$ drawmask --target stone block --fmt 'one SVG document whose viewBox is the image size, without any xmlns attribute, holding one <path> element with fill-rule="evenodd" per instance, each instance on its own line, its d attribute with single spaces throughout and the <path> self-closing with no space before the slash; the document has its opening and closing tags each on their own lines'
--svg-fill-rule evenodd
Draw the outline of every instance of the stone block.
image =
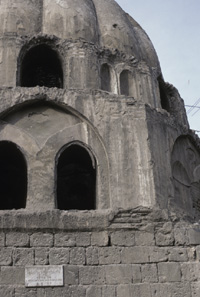
<svg viewBox="0 0 200 297">
<path fill-rule="evenodd" d="M 98 265 L 99 263 L 99 251 L 97 247 L 90 247 L 86 249 L 86 264 L 89 265 Z"/>
<path fill-rule="evenodd" d="M 86 255 L 85 248 L 79 247 L 75 247 L 70 249 L 70 264 L 75 265 L 85 265 L 86 261 Z"/>
<path fill-rule="evenodd" d="M 1 246 L 0 251 L 0 265 L 3 266 L 7 266 L 12 264 L 12 248 L 7 248 L 3 247 L 3 249 Z"/>
<path fill-rule="evenodd" d="M 76 237 L 75 233 L 66 233 L 62 232 L 64 233 L 59 233 L 55 234 L 54 245 L 57 247 L 74 247 L 76 244 Z"/>
<path fill-rule="evenodd" d="M 187 235 L 186 229 L 184 228 L 175 228 L 174 231 L 175 244 L 178 245 L 182 246 L 190 244 L 189 243 L 189 239 Z"/>
<path fill-rule="evenodd" d="M 103 286 L 102 289 L 102 296 L 100 297 L 116 297 L 116 290 L 115 286 Z"/>
<path fill-rule="evenodd" d="M 114 265 L 110 266 L 106 266 L 105 268 L 105 272 L 106 284 L 111 285 L 127 284 L 132 283 L 132 266 L 130 265 Z"/>
<path fill-rule="evenodd" d="M 69 248 L 52 248 L 51 250 L 50 248 L 49 257 L 49 261 L 50 265 L 61 265 L 65 264 L 64 265 L 69 263 Z"/>
<path fill-rule="evenodd" d="M 122 246 L 134 246 L 135 244 L 135 232 L 131 231 L 125 231 L 121 230 L 123 231 L 117 231 L 112 233 L 110 237 L 111 239 L 111 245 Z"/>
<path fill-rule="evenodd" d="M 34 265 L 34 250 L 29 248 L 18 248 L 20 249 L 15 249 L 13 252 L 13 263 L 16 267 L 17 266 Z"/>
<path fill-rule="evenodd" d="M 81 285 L 102 285 L 106 283 L 105 276 L 105 270 L 103 266 L 88 266 L 84 267 L 80 267 L 79 272 L 79 281 Z"/>
<path fill-rule="evenodd" d="M 28 288 L 20 287 L 16 287 L 15 290 L 15 295 L 13 296 L 18 297 L 38 297 L 37 294 L 37 289 L 35 288 Z"/>
<path fill-rule="evenodd" d="M 25 285 L 25 269 L 22 267 L 1 267 L 0 276 L 0 283 L 1 285 L 16 286 Z"/>
<path fill-rule="evenodd" d="M 150 288 L 149 284 L 133 284 L 128 285 L 119 285 L 117 288 L 117 297 L 152 297 L 150 290 Z"/>
<path fill-rule="evenodd" d="M 99 264 L 102 265 L 115 264 L 119 264 L 121 261 L 121 248 L 115 247 L 100 247 L 99 250 Z"/>
<path fill-rule="evenodd" d="M 78 266 L 68 265 L 66 266 L 64 266 L 64 284 L 67 285 L 78 285 L 79 281 L 79 270 Z"/>
<path fill-rule="evenodd" d="M 35 265 L 48 265 L 49 263 L 49 249 L 47 248 L 35 248 Z"/>
<path fill-rule="evenodd" d="M 141 272 L 141 265 L 135 264 L 133 264 L 132 266 L 131 264 L 132 270 L 133 283 L 140 283 L 142 279 Z"/>
<path fill-rule="evenodd" d="M 156 245 L 159 246 L 173 246 L 174 242 L 174 238 L 173 233 L 169 234 L 163 234 L 162 232 L 158 232 L 155 237 L 156 241 Z"/>
<path fill-rule="evenodd" d="M 31 235 L 30 240 L 30 245 L 34 247 L 52 247 L 53 245 L 53 234 L 47 233 L 37 232 L 39 233 L 35 233 Z"/>
<path fill-rule="evenodd" d="M 92 232 L 91 237 L 91 245 L 96 246 L 107 246 L 108 244 L 109 239 L 108 234 L 107 232 L 102 231 L 100 232 Z"/>
<path fill-rule="evenodd" d="M 183 263 L 181 264 L 181 268 L 182 278 L 184 282 L 189 281 L 189 282 L 193 282 L 200 281 L 200 264 L 199 262 L 196 262 L 192 263 Z"/>
<path fill-rule="evenodd" d="M 168 259 L 168 249 L 163 247 L 150 247 L 149 250 L 149 262 L 155 263 L 160 262 L 166 262 Z"/>
<path fill-rule="evenodd" d="M 121 255 L 122 263 L 125 264 L 130 264 L 145 263 L 149 262 L 149 249 L 145 247 L 126 247 L 128 248 L 123 248 Z"/>
<path fill-rule="evenodd" d="M 76 246 L 86 247 L 90 245 L 91 243 L 91 234 L 88 232 L 79 232 L 81 233 L 77 233 L 76 236 Z"/>
<path fill-rule="evenodd" d="M 93 296 L 98 297 L 102 297 L 101 291 L 101 287 L 97 286 L 91 286 L 87 288 L 86 291 L 86 297 L 95 297 Z"/>
<path fill-rule="evenodd" d="M 138 246 L 154 246 L 155 244 L 154 234 L 149 232 L 136 232 L 135 235 L 135 244 Z"/>
<path fill-rule="evenodd" d="M 200 245 L 200 229 L 189 229 L 188 232 L 189 244 L 192 245 Z"/>
<path fill-rule="evenodd" d="M 6 246 L 23 247 L 28 247 L 29 245 L 29 235 L 25 233 L 19 232 L 11 232 L 6 234 Z"/>
<path fill-rule="evenodd" d="M 0 286 L 0 296 L 3 297 L 13 297 L 14 295 L 14 288 L 12 287 L 8 287 L 2 286 L 4 287 Z"/>
<path fill-rule="evenodd" d="M 169 261 L 176 262 L 186 262 L 188 261 L 188 257 L 187 250 L 186 248 L 173 248 L 173 247 L 168 249 L 169 255 L 168 257 Z"/>
<path fill-rule="evenodd" d="M 191 287 L 192 297 L 199 297 L 200 295 L 200 282 L 195 282 L 191 284 Z"/>
<path fill-rule="evenodd" d="M 5 245 L 5 233 L 1 232 L 0 233 L 0 247 L 4 247 Z"/>
<path fill-rule="evenodd" d="M 159 281 L 162 282 L 180 282 L 181 280 L 181 274 L 180 265 L 177 263 L 158 263 L 158 269 Z"/>
<path fill-rule="evenodd" d="M 142 277 L 142 282 L 149 283 L 154 283 L 158 282 L 158 276 L 157 265 L 155 264 L 144 264 L 146 265 L 142 265 L 141 269 Z"/>
</svg>

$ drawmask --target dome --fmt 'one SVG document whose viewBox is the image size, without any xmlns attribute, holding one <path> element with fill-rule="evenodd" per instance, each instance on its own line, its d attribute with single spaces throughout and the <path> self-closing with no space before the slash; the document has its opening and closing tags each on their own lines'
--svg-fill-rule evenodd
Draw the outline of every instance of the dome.
<svg viewBox="0 0 200 297">
<path fill-rule="evenodd" d="M 69 39 L 69 38 L 76 39 L 82 38 L 89 42 L 98 43 L 98 30 L 96 14 L 94 5 L 92 0 L 43 0 L 43 33 L 52 35 L 55 35 L 60 38 Z"/>
<path fill-rule="evenodd" d="M 112 49 L 117 49 L 125 54 L 134 56 L 139 60 L 143 60 L 151 67 L 159 67 L 158 59 L 152 43 L 142 28 L 127 14 L 120 7 L 114 0 L 40 0 L 32 1 L 18 0 L 14 1 L 8 0 L 2 0 L 0 3 L 0 35 L 28 35 L 26 36 L 36 35 L 40 33 L 50 35 L 54 35 L 62 39 L 82 39 L 100 46 Z"/>
<path fill-rule="evenodd" d="M 151 67 L 160 67 L 157 55 L 155 50 L 149 38 L 143 29 L 139 26 L 137 22 L 131 18 L 128 14 L 124 12 L 120 6 L 113 0 L 93 0 L 95 5 L 97 14 L 100 33 L 100 44 L 105 47 L 110 48 L 117 49 L 129 55 L 133 55 L 139 60 L 143 60 Z"/>
</svg>

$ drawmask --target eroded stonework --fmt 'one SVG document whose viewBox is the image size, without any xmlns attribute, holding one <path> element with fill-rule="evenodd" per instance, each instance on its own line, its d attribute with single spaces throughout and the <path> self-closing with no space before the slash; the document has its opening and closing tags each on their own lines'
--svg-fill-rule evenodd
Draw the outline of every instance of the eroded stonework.
<svg viewBox="0 0 200 297">
<path fill-rule="evenodd" d="M 199 264 L 200 228 L 198 221 L 200 216 L 200 140 L 189 127 L 183 101 L 176 88 L 164 81 L 157 56 L 151 41 L 140 25 L 121 9 L 114 0 L 61 0 L 13 1 L 1 0 L 0 5 L 0 266 L 0 297 L 39 297 L 76 296 L 85 297 L 194 297 L 200 294 Z M 25 266 L 50 268 L 63 265 L 64 272 L 63 284 L 59 287 L 48 285 L 42 288 L 36 285 L 30 288 L 25 287 Z"/>
</svg>

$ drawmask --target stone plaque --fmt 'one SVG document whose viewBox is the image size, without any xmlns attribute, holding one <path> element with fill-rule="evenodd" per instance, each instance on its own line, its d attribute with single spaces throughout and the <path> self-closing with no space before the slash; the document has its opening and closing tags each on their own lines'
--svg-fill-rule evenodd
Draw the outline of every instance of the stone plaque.
<svg viewBox="0 0 200 297">
<path fill-rule="evenodd" d="M 29 266 L 25 267 L 25 286 L 28 287 L 39 287 L 58 286 L 62 286 L 64 285 L 63 278 L 63 266 Z"/>
</svg>

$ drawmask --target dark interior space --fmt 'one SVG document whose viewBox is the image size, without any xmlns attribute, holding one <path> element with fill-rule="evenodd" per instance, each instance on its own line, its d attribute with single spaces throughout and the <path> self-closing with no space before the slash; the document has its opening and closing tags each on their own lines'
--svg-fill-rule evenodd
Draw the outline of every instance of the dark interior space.
<svg viewBox="0 0 200 297">
<path fill-rule="evenodd" d="M 82 147 L 78 145 L 71 145 L 64 150 L 60 156 L 58 160 L 57 169 L 57 205 L 58 209 L 65 210 L 75 209 L 78 210 L 88 210 L 95 209 L 95 202 L 96 180 L 96 171 L 92 164 L 92 160 L 87 150 Z"/>
<path fill-rule="evenodd" d="M 108 64 L 103 64 L 101 67 L 101 89 L 105 91 L 111 92 L 111 81 L 110 68 Z"/>
<path fill-rule="evenodd" d="M 170 107 L 168 97 L 166 93 L 166 89 L 163 81 L 162 80 L 158 80 L 159 86 L 160 95 L 161 105 L 162 109 L 164 109 L 169 112 L 170 112 Z"/>
<path fill-rule="evenodd" d="M 26 163 L 24 157 L 22 153 L 14 143 L 5 141 L 1 141 L 0 144 L 0 210 L 12 209 L 16 209 L 25 208 L 26 204 L 27 186 L 27 168 Z"/>
<path fill-rule="evenodd" d="M 129 85 L 130 81 L 129 83 L 130 78 L 130 74 L 128 70 L 123 70 L 120 75 L 120 91 L 121 95 L 129 96 L 130 94 L 130 87 Z"/>
<path fill-rule="evenodd" d="M 22 62 L 21 69 L 21 86 L 26 87 L 43 86 L 51 88 L 52 87 L 63 88 L 63 74 L 61 62 L 59 58 L 57 53 L 48 46 L 46 45 L 38 45 L 29 50 L 26 54 Z"/>
</svg>

